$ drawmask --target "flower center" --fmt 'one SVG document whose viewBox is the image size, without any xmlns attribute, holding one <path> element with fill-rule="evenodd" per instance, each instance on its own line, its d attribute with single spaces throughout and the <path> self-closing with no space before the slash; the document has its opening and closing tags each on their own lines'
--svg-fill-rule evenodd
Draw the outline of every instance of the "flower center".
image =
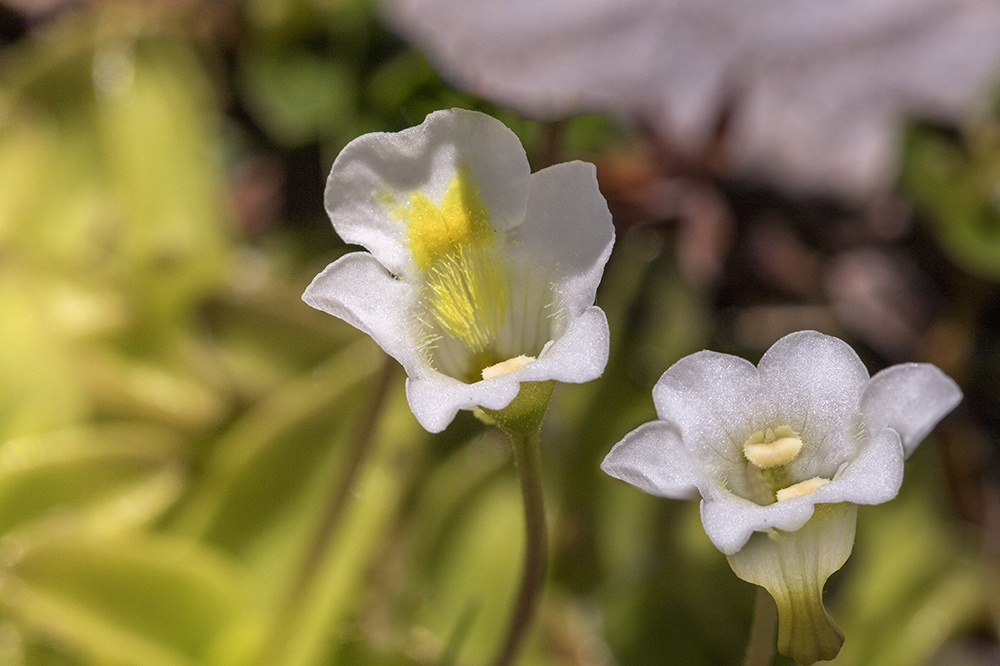
<svg viewBox="0 0 1000 666">
<path fill-rule="evenodd" d="M 801 451 L 803 444 L 798 435 L 788 426 L 781 426 L 775 429 L 769 428 L 765 431 L 757 432 L 746 441 L 743 448 L 744 455 L 751 464 L 759 469 L 768 469 L 785 465 L 795 460 Z"/>
<path fill-rule="evenodd" d="M 778 427 L 759 431 L 746 440 L 743 447 L 743 453 L 748 463 L 746 471 L 748 499 L 764 505 L 808 494 L 828 483 L 829 479 L 816 477 L 794 483 L 792 475 L 786 467 L 798 458 L 803 449 L 803 443 L 798 433 L 788 426 L 783 425 Z"/>
<path fill-rule="evenodd" d="M 495 350 L 498 335 L 505 322 L 510 296 L 510 269 L 497 244 L 496 234 L 490 225 L 488 213 L 465 169 L 460 168 L 449 183 L 440 202 L 434 202 L 424 193 L 417 191 L 410 194 L 406 203 L 395 205 L 392 215 L 406 224 L 406 241 L 419 274 L 419 333 L 422 347 L 429 356 L 446 367 L 440 368 L 463 380 L 478 381 L 480 370 L 503 359 Z M 466 350 L 456 357 L 449 339 L 455 341 Z M 438 349 L 443 345 L 449 348 L 446 353 Z M 472 359 L 473 368 L 468 368 L 468 358 Z"/>
</svg>

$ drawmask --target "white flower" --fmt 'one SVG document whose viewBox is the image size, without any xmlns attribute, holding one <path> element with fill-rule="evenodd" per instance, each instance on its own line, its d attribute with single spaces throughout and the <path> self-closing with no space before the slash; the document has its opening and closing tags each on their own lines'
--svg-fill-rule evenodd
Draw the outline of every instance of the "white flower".
<svg viewBox="0 0 1000 666">
<path fill-rule="evenodd" d="M 858 356 L 845 342 L 813 331 L 803 331 L 783 337 L 766 352 L 757 367 L 738 357 L 703 350 L 679 361 L 665 372 L 652 391 L 659 419 L 637 428 L 614 447 L 601 466 L 605 472 L 653 494 L 677 498 L 700 496 L 702 521 L 710 540 L 726 555 L 738 576 L 767 588 L 779 605 L 779 649 L 804 664 L 835 656 L 843 639 L 821 605 L 822 586 L 828 576 L 842 566 L 852 548 L 857 504 L 880 504 L 896 496 L 902 480 L 904 459 L 962 398 L 956 383 L 930 364 L 905 364 L 889 367 L 870 378 Z"/>
<path fill-rule="evenodd" d="M 985 103 L 1000 64 L 1000 7 L 997 3 L 956 0 L 770 0 L 672 0 L 383 0 L 386 11 L 400 32 L 421 46 L 450 81 L 525 115 L 556 117 L 590 111 L 616 111 L 641 118 L 683 151 L 702 151 L 712 142 L 722 117 L 726 119 L 726 153 L 734 168 L 751 177 L 769 176 L 784 185 L 861 196 L 891 188 L 895 180 L 899 123 L 910 115 L 959 120 L 977 99 Z"/>
<path fill-rule="evenodd" d="M 325 201 L 334 228 L 345 242 L 363 245 L 369 252 L 350 253 L 331 264 L 313 280 L 302 297 L 309 305 L 339 317 L 368 334 L 407 370 L 407 399 L 416 418 L 429 432 L 443 431 L 460 409 L 481 407 L 494 410 L 506 407 L 517 396 L 521 382 L 547 381 L 584 382 L 600 376 L 607 361 L 609 338 L 606 316 L 592 303 L 615 237 L 609 211 L 599 191 L 593 165 L 581 162 L 563 163 L 532 173 L 518 138 L 499 121 L 478 112 L 454 109 L 431 113 L 421 125 L 396 133 L 372 133 L 350 142 L 337 157 L 328 179 Z"/>
</svg>

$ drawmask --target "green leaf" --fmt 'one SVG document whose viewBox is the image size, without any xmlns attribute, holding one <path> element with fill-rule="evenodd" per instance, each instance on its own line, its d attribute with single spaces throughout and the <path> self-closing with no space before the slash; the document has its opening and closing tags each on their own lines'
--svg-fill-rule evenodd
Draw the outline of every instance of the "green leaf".
<svg viewBox="0 0 1000 666">
<path fill-rule="evenodd" d="M 0 533 L 33 533 L 49 522 L 60 522 L 68 516 L 86 519 L 95 532 L 108 533 L 149 522 L 160 515 L 177 497 L 183 488 L 182 455 L 178 437 L 171 431 L 136 423 L 75 428 L 7 441 L 0 448 Z"/>
<path fill-rule="evenodd" d="M 6 614 L 27 630 L 100 661 L 139 666 L 179 666 L 197 662 L 240 609 L 242 580 L 240 571 L 216 553 L 194 543 L 177 538 L 132 536 L 106 540 L 73 531 L 25 547 L 8 569 L 5 592 L 0 601 Z"/>
</svg>

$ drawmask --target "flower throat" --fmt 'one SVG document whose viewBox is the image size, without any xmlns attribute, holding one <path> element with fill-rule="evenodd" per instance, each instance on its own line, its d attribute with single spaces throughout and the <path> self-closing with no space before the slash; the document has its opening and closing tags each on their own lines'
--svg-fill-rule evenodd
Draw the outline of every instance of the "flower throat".
<svg viewBox="0 0 1000 666">
<path fill-rule="evenodd" d="M 420 192 L 411 193 L 407 202 L 396 206 L 392 213 L 406 224 L 406 240 L 421 278 L 420 293 L 422 347 L 430 354 L 447 338 L 457 341 L 471 353 L 473 368 L 466 370 L 472 379 L 482 368 L 500 361 L 493 349 L 505 318 L 510 296 L 508 269 L 496 245 L 496 234 L 490 224 L 488 213 L 465 169 L 460 168 L 447 186 L 439 204 Z"/>
</svg>

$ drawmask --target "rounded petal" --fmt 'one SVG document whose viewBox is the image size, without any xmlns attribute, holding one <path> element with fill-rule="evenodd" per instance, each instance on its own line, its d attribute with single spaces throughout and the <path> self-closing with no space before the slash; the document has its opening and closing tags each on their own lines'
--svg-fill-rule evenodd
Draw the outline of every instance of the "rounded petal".
<svg viewBox="0 0 1000 666">
<path fill-rule="evenodd" d="M 470 384 L 466 384 L 426 367 L 417 372 L 408 372 L 407 395 L 411 409 L 423 427 L 432 432 L 440 432 L 451 422 L 459 410 L 480 407 L 497 410 L 506 407 L 518 394 L 521 382 L 553 380 L 570 383 L 582 383 L 600 377 L 607 362 L 609 346 L 609 334 L 606 316 L 600 308 L 591 305 L 583 314 L 572 321 L 563 336 L 545 349 L 539 359 L 513 372 Z"/>
<path fill-rule="evenodd" d="M 302 297 L 307 304 L 341 319 L 372 337 L 383 350 L 402 364 L 408 374 L 420 373 L 424 365 L 413 342 L 411 330 L 412 324 L 408 315 L 412 296 L 410 287 L 404 282 L 393 277 L 372 255 L 365 252 L 349 253 L 332 263 L 312 280 Z"/>
<path fill-rule="evenodd" d="M 704 498 L 701 504 L 701 516 L 703 525 L 712 543 L 724 554 L 731 555 L 744 547 L 754 532 L 776 529 L 793 532 L 804 526 L 814 513 L 814 503 L 807 501 L 788 500 L 767 505 L 760 505 L 723 490 L 702 486 L 700 489 Z"/>
<path fill-rule="evenodd" d="M 563 304 L 573 316 L 594 303 L 596 291 L 611 251 L 615 235 L 610 212 L 598 186 L 595 165 L 588 163 L 573 161 L 552 166 L 532 174 L 524 224 L 510 235 L 512 254 L 528 253 L 533 262 L 550 267 Z"/>
<path fill-rule="evenodd" d="M 590 306 L 579 316 L 572 320 L 561 337 L 543 350 L 538 360 L 509 375 L 520 381 L 541 381 L 553 379 L 561 382 L 572 383 L 584 383 L 600 377 L 608 361 L 610 338 L 608 322 L 605 313 L 598 306 Z"/>
<path fill-rule="evenodd" d="M 391 211 L 392 201 L 405 201 L 409 193 L 418 190 L 434 200 L 440 200 L 459 168 L 464 168 L 477 188 L 479 198 L 489 211 L 491 223 L 495 228 L 506 230 L 521 224 L 528 197 L 530 170 L 520 139 L 502 123 L 485 114 L 460 108 L 430 113 L 422 124 L 396 133 L 374 133 L 361 136 L 349 143 L 338 156 L 328 178 L 325 195 L 326 208 L 335 229 L 344 241 L 366 247 L 394 274 L 401 275 L 408 271 L 410 260 L 403 224 L 394 218 Z"/>
<path fill-rule="evenodd" d="M 907 458 L 918 445 L 941 419 L 956 407 L 962 398 L 962 392 L 954 381 L 935 366 L 928 364 L 909 363 L 891 366 L 873 376 L 863 392 L 861 408 L 872 428 L 891 427 L 899 433 Z"/>
<path fill-rule="evenodd" d="M 785 501 L 809 501 L 813 503 L 824 503 L 847 502 L 870 505 L 878 504 L 891 500 L 897 495 L 902 482 L 904 470 L 904 450 L 897 432 L 887 427 L 873 432 L 869 441 L 854 460 L 848 463 L 832 482 L 807 495 Z"/>
<path fill-rule="evenodd" d="M 624 481 L 654 495 L 682 499 L 694 497 L 697 491 L 698 468 L 687 452 L 674 426 L 664 421 L 652 421 L 641 426 L 627 435 L 611 449 L 601 465 L 601 469 L 610 476 Z"/>
<path fill-rule="evenodd" d="M 854 458 L 857 446 L 855 438 L 861 396 L 869 377 L 866 368 L 852 348 L 842 340 L 813 331 L 800 331 L 781 338 L 763 355 L 758 366 L 764 400 L 773 411 L 772 422 L 790 426 L 801 434 L 805 449 L 792 467 L 793 472 L 808 470 L 809 475 L 831 476 L 843 460 Z"/>
<path fill-rule="evenodd" d="M 406 382 L 406 396 L 412 412 L 422 427 L 433 433 L 441 432 L 450 424 L 460 409 L 472 409 L 478 407 L 497 410 L 508 406 L 519 392 L 520 384 L 511 374 L 470 384 L 463 383 L 436 371 L 432 371 L 421 376 L 410 375 Z"/>
<path fill-rule="evenodd" d="M 653 400 L 660 418 L 676 425 L 685 444 L 692 456 L 715 471 L 724 472 L 736 465 L 744 467 L 742 446 L 747 436 L 753 432 L 753 424 L 749 423 L 749 415 L 757 411 L 753 408 L 759 392 L 759 379 L 757 369 L 749 362 L 739 357 L 708 351 L 701 351 L 679 360 L 664 373 L 653 388 Z"/>
</svg>

